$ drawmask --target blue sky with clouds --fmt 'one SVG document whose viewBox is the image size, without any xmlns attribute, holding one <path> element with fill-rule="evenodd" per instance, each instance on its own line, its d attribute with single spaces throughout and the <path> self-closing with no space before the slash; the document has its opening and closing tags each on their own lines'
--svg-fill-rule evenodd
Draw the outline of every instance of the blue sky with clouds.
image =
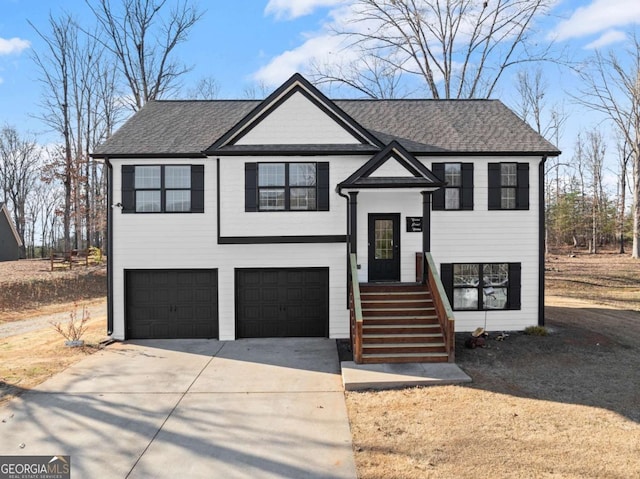
<svg viewBox="0 0 640 479">
<path fill-rule="evenodd" d="M 349 0 L 256 0 L 214 1 L 200 0 L 199 5 L 207 12 L 191 32 L 188 42 L 180 47 L 178 53 L 185 63 L 194 68 L 183 80 L 185 90 L 201 77 L 214 77 L 219 84 L 221 98 L 243 98 L 245 89 L 259 83 L 274 88 L 296 71 L 304 72 L 306 63 L 313 57 L 324 58 L 339 55 L 335 38 L 330 33 L 331 26 L 349 19 Z M 49 12 L 55 15 L 65 10 L 73 13 L 80 22 L 93 23 L 84 0 L 0 0 L 0 125 L 8 124 L 25 131 L 42 132 L 43 126 L 33 117 L 38 115 L 38 104 L 43 92 L 38 80 L 38 73 L 30 57 L 30 50 L 42 51 L 43 44 L 27 21 L 46 32 Z M 565 47 L 578 58 L 589 54 L 596 48 L 615 48 L 624 42 L 626 32 L 640 24 L 640 0 L 558 0 L 550 15 L 540 27 L 540 35 L 556 39 L 558 46 Z M 571 149 L 575 132 L 582 128 L 591 128 L 597 120 L 583 113 L 567 99 L 567 110 L 571 116 L 560 148 L 566 151 Z M 566 92 L 576 88 L 574 76 L 551 67 L 546 74 L 550 85 L 549 97 L 558 101 L 566 97 Z M 507 78 L 495 96 L 512 106 L 515 100 Z"/>
</svg>

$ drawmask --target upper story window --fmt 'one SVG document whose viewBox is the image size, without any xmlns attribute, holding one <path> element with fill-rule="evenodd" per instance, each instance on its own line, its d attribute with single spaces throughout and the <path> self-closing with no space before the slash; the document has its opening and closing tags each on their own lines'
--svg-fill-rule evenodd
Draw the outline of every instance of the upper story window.
<svg viewBox="0 0 640 479">
<path fill-rule="evenodd" d="M 122 165 L 122 196 L 123 212 L 148 213 L 191 213 L 204 211 L 204 165 Z"/>
<path fill-rule="evenodd" d="M 275 210 L 317 210 L 316 194 L 317 176 L 316 163 L 258 163 L 258 209 L 262 211 Z"/>
<path fill-rule="evenodd" d="M 433 193 L 433 210 L 473 210 L 473 163 L 433 163 L 432 170 L 434 174 L 445 181 L 447 185 Z"/>
<path fill-rule="evenodd" d="M 520 309 L 521 273 L 521 263 L 470 263 L 458 264 L 441 264 L 441 277 L 453 309 L 459 311 L 471 310 Z"/>
<path fill-rule="evenodd" d="M 503 162 L 505 163 L 489 163 L 488 168 L 488 176 L 489 196 L 488 209 L 493 210 L 525 210 L 529 209 L 529 163 Z"/>
<path fill-rule="evenodd" d="M 278 163 L 245 163 L 245 211 L 325 211 L 329 209 L 328 198 L 328 163 L 302 162 Z"/>
</svg>

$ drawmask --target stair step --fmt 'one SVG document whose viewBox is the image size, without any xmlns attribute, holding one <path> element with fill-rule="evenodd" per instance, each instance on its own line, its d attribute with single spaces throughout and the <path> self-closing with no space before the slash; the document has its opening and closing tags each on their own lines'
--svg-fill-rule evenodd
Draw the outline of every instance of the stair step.
<svg viewBox="0 0 640 479">
<path fill-rule="evenodd" d="M 363 316 L 363 325 L 365 326 L 368 324 L 374 325 L 375 324 L 379 325 L 383 324 L 396 325 L 422 324 L 429 325 L 433 324 L 439 327 L 440 326 L 436 316 Z"/>
<path fill-rule="evenodd" d="M 361 290 L 360 294 L 361 298 L 380 299 L 385 298 L 394 299 L 392 300 L 401 299 L 405 300 L 414 299 L 431 299 L 432 297 L 430 293 L 426 291 L 416 292 L 362 292 Z"/>
<path fill-rule="evenodd" d="M 380 315 L 399 316 L 435 316 L 435 308 L 417 308 L 407 308 L 362 308 L 363 316 L 376 316 Z"/>
<path fill-rule="evenodd" d="M 362 324 L 362 330 L 363 334 L 416 334 L 441 333 L 440 325 L 436 323 L 432 324 L 413 323 L 405 324 L 390 323 L 388 324 Z"/>
<path fill-rule="evenodd" d="M 448 357 L 447 353 L 442 353 L 434 352 L 432 353 L 407 353 L 399 354 L 373 353 L 364 354 L 363 352 L 362 359 L 363 363 L 404 363 L 427 362 L 448 362 Z"/>
<path fill-rule="evenodd" d="M 424 350 L 431 351 L 440 348 L 444 348 L 444 342 L 439 342 L 437 343 L 364 343 L 362 346 L 362 350 L 370 353 L 377 349 L 381 352 L 389 351 L 410 353 L 415 352 L 420 352 L 420 350 Z"/>
<path fill-rule="evenodd" d="M 443 336 L 439 333 L 429 333 L 417 334 L 402 333 L 398 334 L 363 334 L 362 340 L 364 344 L 370 345 L 387 344 L 395 344 L 399 343 L 412 345 L 426 343 L 433 344 L 443 342 Z"/>
<path fill-rule="evenodd" d="M 429 308 L 433 309 L 434 305 L 433 301 L 429 300 L 420 299 L 401 301 L 377 300 L 363 299 L 361 302 L 362 308 L 379 308 L 384 309 L 400 307 L 407 308 Z"/>
<path fill-rule="evenodd" d="M 420 284 L 386 284 L 388 285 L 360 283 L 359 288 L 361 292 L 373 293 L 386 292 L 396 293 L 401 292 L 419 292 L 428 291 L 427 286 Z"/>
</svg>

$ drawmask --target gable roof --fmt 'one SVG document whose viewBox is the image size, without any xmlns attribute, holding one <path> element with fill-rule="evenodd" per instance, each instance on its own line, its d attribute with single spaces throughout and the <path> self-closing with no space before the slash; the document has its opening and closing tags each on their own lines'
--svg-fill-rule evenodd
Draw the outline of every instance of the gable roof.
<svg viewBox="0 0 640 479">
<path fill-rule="evenodd" d="M 13 222 L 10 217 L 8 210 L 4 202 L 0 202 L 0 214 L 4 215 L 11 231 L 15 239 L 18 246 L 21 247 L 23 244 L 21 239 L 17 231 Z"/>
<path fill-rule="evenodd" d="M 536 132 L 502 103 L 496 100 L 328 100 L 301 76 L 297 74 L 265 100 L 162 100 L 149 102 L 93 153 L 93 157 L 181 157 L 206 156 L 206 152 L 213 154 L 265 154 L 269 153 L 296 154 L 331 152 L 354 153 L 378 152 L 382 146 L 395 140 L 412 154 L 439 155 L 514 155 L 557 156 L 561 152 Z M 237 138 L 259 121 L 291 91 L 312 92 L 327 113 L 361 140 L 360 144 L 338 145 L 256 145 L 232 145 Z"/>
<path fill-rule="evenodd" d="M 353 189 L 370 188 L 399 188 L 415 187 L 436 189 L 441 187 L 445 184 L 410 153 L 398 142 L 394 140 L 380 152 L 364 164 L 349 177 L 338 185 L 339 189 L 349 188 Z M 403 176 L 371 176 L 389 160 L 395 160 L 404 168 L 407 174 Z"/>
<path fill-rule="evenodd" d="M 239 121 L 232 128 L 219 138 L 207 149 L 207 153 L 212 153 L 229 145 L 233 145 L 254 127 L 270 115 L 275 110 L 295 94 L 300 93 L 320 109 L 361 144 L 368 145 L 383 146 L 382 142 L 375 137 L 371 132 L 364 128 L 345 113 L 300 74 L 296 73 L 280 87 L 276 90 Z"/>
</svg>

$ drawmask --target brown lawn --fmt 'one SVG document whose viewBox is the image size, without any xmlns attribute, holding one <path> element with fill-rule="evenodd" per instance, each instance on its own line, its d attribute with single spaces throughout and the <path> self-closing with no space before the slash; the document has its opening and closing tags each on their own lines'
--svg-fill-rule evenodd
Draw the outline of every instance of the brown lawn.
<svg viewBox="0 0 640 479">
<path fill-rule="evenodd" d="M 537 337 L 516 333 L 503 342 L 490 340 L 486 349 L 467 350 L 462 347 L 465 335 L 458 335 L 456 361 L 474 380 L 470 385 L 421 388 L 393 391 L 346 394 L 359 477 L 363 479 L 376 478 L 622 478 L 640 477 L 640 318 L 639 307 L 640 263 L 626 256 L 604 255 L 552 256 L 548 263 L 547 303 L 546 312 L 550 336 Z"/>
</svg>

